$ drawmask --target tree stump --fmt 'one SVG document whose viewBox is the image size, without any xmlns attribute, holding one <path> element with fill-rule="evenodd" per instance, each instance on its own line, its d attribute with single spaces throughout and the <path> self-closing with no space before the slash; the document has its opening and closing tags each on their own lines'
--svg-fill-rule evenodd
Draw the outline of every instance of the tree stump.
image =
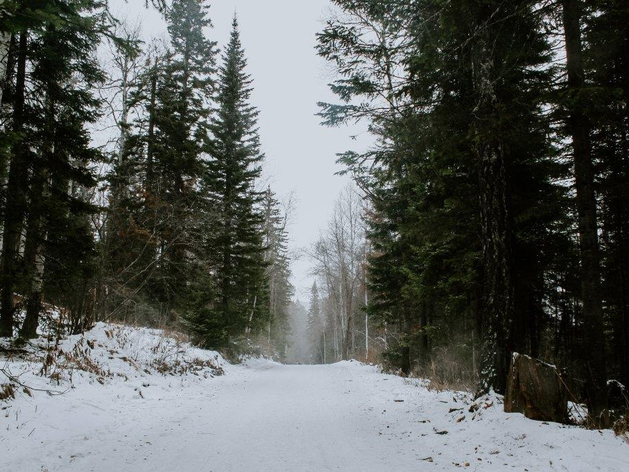
<svg viewBox="0 0 629 472">
<path fill-rule="evenodd" d="M 514 353 L 507 384 L 507 388 L 504 405 L 505 412 L 516 412 L 523 413 L 527 418 L 542 421 L 550 421 L 562 423 L 566 423 L 568 418 L 567 407 L 568 393 L 559 373 L 555 367 L 525 355 Z"/>
</svg>

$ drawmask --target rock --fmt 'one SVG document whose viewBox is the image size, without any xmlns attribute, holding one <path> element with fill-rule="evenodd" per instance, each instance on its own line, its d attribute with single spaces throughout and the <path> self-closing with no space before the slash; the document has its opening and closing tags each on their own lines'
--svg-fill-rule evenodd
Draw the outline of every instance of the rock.
<svg viewBox="0 0 629 472">
<path fill-rule="evenodd" d="M 528 356 L 514 353 L 511 368 L 508 379 L 504 407 L 505 412 L 522 412 L 526 417 L 534 420 L 566 423 L 568 419 L 567 405 L 568 401 L 568 393 L 560 374 L 555 367 Z"/>
</svg>

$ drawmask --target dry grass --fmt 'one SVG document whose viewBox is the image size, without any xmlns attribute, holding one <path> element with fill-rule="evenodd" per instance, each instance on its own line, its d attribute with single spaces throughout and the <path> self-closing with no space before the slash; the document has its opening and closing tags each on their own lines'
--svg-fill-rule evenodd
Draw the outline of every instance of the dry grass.
<svg viewBox="0 0 629 472">
<path fill-rule="evenodd" d="M 629 409 L 626 414 L 615 422 L 614 422 L 613 426 L 613 430 L 617 436 L 622 437 L 625 441 L 629 443 Z"/>
<path fill-rule="evenodd" d="M 39 373 L 42 377 L 47 377 L 59 385 L 64 378 L 64 374 L 77 370 L 93 374 L 100 379 L 113 376 L 112 373 L 104 370 L 90 357 L 90 351 L 94 346 L 83 338 L 78 341 L 70 352 L 66 352 L 58 347 L 52 347 L 48 348 L 42 362 L 42 366 Z"/>
<path fill-rule="evenodd" d="M 208 369 L 211 371 L 211 376 L 220 376 L 224 374 L 223 368 L 219 366 L 211 360 L 204 360 L 197 358 L 187 361 L 177 360 L 169 363 L 162 360 L 156 360 L 151 364 L 151 368 L 155 369 L 159 373 L 163 375 L 181 376 L 190 373 L 194 375 L 200 375 Z"/>
<path fill-rule="evenodd" d="M 443 347 L 435 350 L 429 363 L 416 367 L 413 371 L 412 376 L 418 378 L 424 378 L 430 380 L 429 389 L 437 391 L 460 391 L 473 392 L 477 384 L 477 375 L 468 359 L 463 359 L 459 353 L 454 349 L 449 347 Z"/>
<path fill-rule="evenodd" d="M 0 385 L 0 401 L 8 400 L 16 398 L 15 397 L 15 388 L 12 384 L 8 383 L 9 384 L 4 384 Z"/>
</svg>

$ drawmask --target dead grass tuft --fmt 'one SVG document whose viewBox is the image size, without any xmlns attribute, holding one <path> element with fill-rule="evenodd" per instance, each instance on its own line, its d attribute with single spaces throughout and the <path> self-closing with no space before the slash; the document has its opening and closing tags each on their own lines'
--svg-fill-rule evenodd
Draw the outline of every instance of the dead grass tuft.
<svg viewBox="0 0 629 472">
<path fill-rule="evenodd" d="M 617 436 L 622 437 L 625 441 L 629 443 L 629 409 L 621 418 L 620 418 L 614 422 L 613 426 L 613 430 Z"/>
<path fill-rule="evenodd" d="M 0 401 L 8 400 L 16 398 L 15 397 L 15 387 L 10 383 L 6 384 L 4 384 L 0 385 Z"/>
</svg>

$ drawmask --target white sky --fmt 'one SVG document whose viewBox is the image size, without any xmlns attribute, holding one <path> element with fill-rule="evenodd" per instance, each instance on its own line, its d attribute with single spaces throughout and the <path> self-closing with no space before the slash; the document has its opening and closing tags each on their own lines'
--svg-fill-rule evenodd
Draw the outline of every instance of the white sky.
<svg viewBox="0 0 629 472">
<path fill-rule="evenodd" d="M 276 193 L 282 198 L 294 191 L 296 206 L 290 231 L 292 252 L 309 247 L 317 238 L 332 212 L 334 202 L 342 188 L 349 183 L 349 178 L 333 175 L 343 168 L 335 163 L 337 153 L 356 148 L 358 144 L 351 137 L 359 129 L 329 129 L 319 125 L 317 101 L 336 101 L 326 85 L 333 80 L 325 63 L 315 54 L 316 33 L 321 31 L 331 9 L 330 0 L 211 0 L 210 15 L 215 28 L 209 32 L 210 39 L 216 40 L 222 48 L 228 41 L 234 11 L 238 14 L 243 45 L 245 49 L 254 83 L 253 103 L 261 112 L 259 123 L 263 150 L 266 154 L 265 173 Z M 141 19 L 145 40 L 166 34 L 164 23 L 157 11 L 144 9 L 144 0 L 110 0 L 112 11 L 119 18 L 127 17 L 132 24 Z M 306 256 L 292 263 L 294 282 L 300 299 L 307 300 L 307 292 L 313 281 L 308 272 L 311 265 Z M 361 135 L 360 141 L 368 141 L 367 136 Z"/>
</svg>

